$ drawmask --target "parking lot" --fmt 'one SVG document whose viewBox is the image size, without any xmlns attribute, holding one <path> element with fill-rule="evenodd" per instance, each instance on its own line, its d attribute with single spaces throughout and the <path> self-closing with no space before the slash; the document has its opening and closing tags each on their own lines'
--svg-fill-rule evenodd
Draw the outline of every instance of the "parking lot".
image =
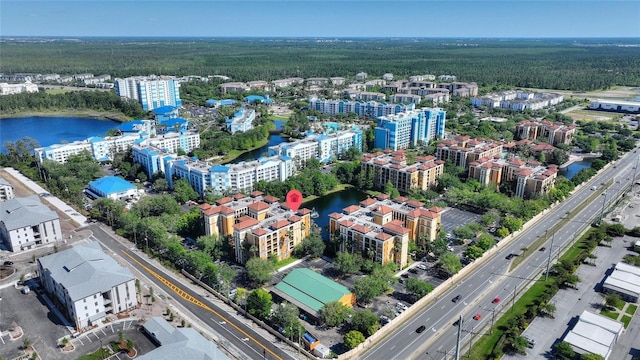
<svg viewBox="0 0 640 360">
<path fill-rule="evenodd" d="M 454 208 L 447 208 L 441 215 L 441 225 L 442 229 L 448 233 L 450 233 L 455 229 L 466 224 L 474 222 L 479 222 L 481 218 L 481 215 L 466 211 Z"/>
</svg>

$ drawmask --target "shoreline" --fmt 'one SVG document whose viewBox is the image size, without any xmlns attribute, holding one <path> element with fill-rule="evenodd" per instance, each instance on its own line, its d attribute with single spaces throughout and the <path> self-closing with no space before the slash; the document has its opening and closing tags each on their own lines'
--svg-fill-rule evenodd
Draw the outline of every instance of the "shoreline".
<svg viewBox="0 0 640 360">
<path fill-rule="evenodd" d="M 76 111 L 27 111 L 10 114 L 0 114 L 0 120 L 8 118 L 44 117 L 71 117 L 90 118 L 100 120 L 106 120 L 115 121 L 121 123 L 125 123 L 132 120 L 127 118 L 124 114 L 112 113 L 113 112 L 85 111 L 80 110 Z"/>
</svg>

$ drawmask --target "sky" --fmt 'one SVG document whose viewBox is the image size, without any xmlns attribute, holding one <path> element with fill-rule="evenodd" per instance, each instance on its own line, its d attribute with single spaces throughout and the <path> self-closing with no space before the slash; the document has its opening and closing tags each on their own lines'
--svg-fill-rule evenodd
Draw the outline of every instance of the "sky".
<svg viewBox="0 0 640 360">
<path fill-rule="evenodd" d="M 251 1 L 239 0 L 165 1 L 161 0 L 88 0 L 62 1 L 0 0 L 0 36 L 54 36 L 75 37 L 90 36 L 123 37 L 155 36 L 162 37 L 424 37 L 505 38 L 573 38 L 606 37 L 640 37 L 640 0 L 579 0 L 563 1 L 545 0 L 529 1 L 519 0 L 497 1 L 456 0 L 442 1 L 420 0 L 405 1 L 375 0 L 272 0 Z"/>
</svg>

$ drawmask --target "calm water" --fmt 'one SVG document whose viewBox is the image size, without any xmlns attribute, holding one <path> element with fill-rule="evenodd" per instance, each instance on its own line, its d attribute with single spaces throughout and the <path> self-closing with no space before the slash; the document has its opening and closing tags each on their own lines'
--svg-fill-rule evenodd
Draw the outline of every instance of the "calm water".
<svg viewBox="0 0 640 360">
<path fill-rule="evenodd" d="M 348 189 L 342 191 L 330 194 L 314 200 L 310 202 L 303 204 L 303 207 L 310 209 L 315 209 L 319 214 L 318 218 L 313 219 L 316 224 L 322 229 L 322 234 L 324 239 L 329 239 L 329 234 L 325 229 L 329 224 L 329 219 L 328 215 L 334 212 L 342 213 L 342 209 L 352 205 L 357 204 L 368 197 L 365 193 L 352 189 Z"/>
<path fill-rule="evenodd" d="M 249 161 L 254 160 L 262 156 L 266 155 L 268 151 L 268 147 L 277 145 L 283 142 L 287 142 L 287 139 L 277 134 L 270 134 L 268 143 L 264 146 L 245 153 L 240 156 L 231 162 L 234 163 L 238 163 L 244 161 Z M 275 131 L 282 131 L 282 128 L 285 122 L 277 120 L 274 122 L 276 126 Z"/>
<path fill-rule="evenodd" d="M 572 164 L 565 168 L 559 170 L 559 175 L 561 175 L 567 178 L 568 179 L 570 179 L 577 173 L 581 170 L 585 168 L 589 168 L 590 167 L 593 160 L 594 159 L 584 159 L 584 160 L 572 163 Z"/>
<path fill-rule="evenodd" d="M 78 140 L 83 140 L 92 136 L 104 136 L 108 130 L 118 127 L 120 123 L 110 120 L 102 120 L 91 118 L 65 117 L 26 117 L 22 118 L 12 118 L 0 119 L 0 144 L 4 144 L 7 141 L 15 141 L 27 136 L 37 140 L 40 146 L 47 146 L 65 141 L 72 142 Z"/>
</svg>

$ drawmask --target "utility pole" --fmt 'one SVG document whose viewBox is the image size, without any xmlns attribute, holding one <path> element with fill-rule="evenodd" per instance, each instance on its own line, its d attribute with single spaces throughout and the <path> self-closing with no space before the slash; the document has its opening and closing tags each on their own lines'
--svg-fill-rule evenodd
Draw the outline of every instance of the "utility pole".
<svg viewBox="0 0 640 360">
<path fill-rule="evenodd" d="M 634 167 L 634 172 L 631 183 L 630 190 L 632 193 L 634 188 L 636 179 L 638 164 L 639 166 L 640 156 L 637 156 L 636 159 L 636 163 Z"/>
<path fill-rule="evenodd" d="M 606 204 L 607 194 L 606 188 L 604 192 L 603 191 L 604 198 L 598 223 L 599 225 L 602 221 L 604 212 Z"/>
<path fill-rule="evenodd" d="M 491 324 L 490 333 L 491 335 L 493 330 L 495 318 L 495 308 L 493 308 L 492 311 L 492 315 Z"/>
<path fill-rule="evenodd" d="M 461 333 L 463 322 L 462 316 L 460 314 L 458 322 L 458 327 L 456 343 L 455 358 L 455 360 L 459 360 L 460 358 L 460 347 Z"/>
<path fill-rule="evenodd" d="M 514 309 L 515 302 L 517 290 L 517 285 L 514 285 L 514 292 L 512 302 L 512 306 L 511 310 L 513 313 Z"/>
<path fill-rule="evenodd" d="M 552 235 L 552 239 L 549 251 L 547 264 L 546 269 L 545 277 L 545 281 L 547 281 L 549 273 L 550 268 L 550 264 L 553 250 L 553 245 L 554 243 L 555 231 Z"/>
</svg>

